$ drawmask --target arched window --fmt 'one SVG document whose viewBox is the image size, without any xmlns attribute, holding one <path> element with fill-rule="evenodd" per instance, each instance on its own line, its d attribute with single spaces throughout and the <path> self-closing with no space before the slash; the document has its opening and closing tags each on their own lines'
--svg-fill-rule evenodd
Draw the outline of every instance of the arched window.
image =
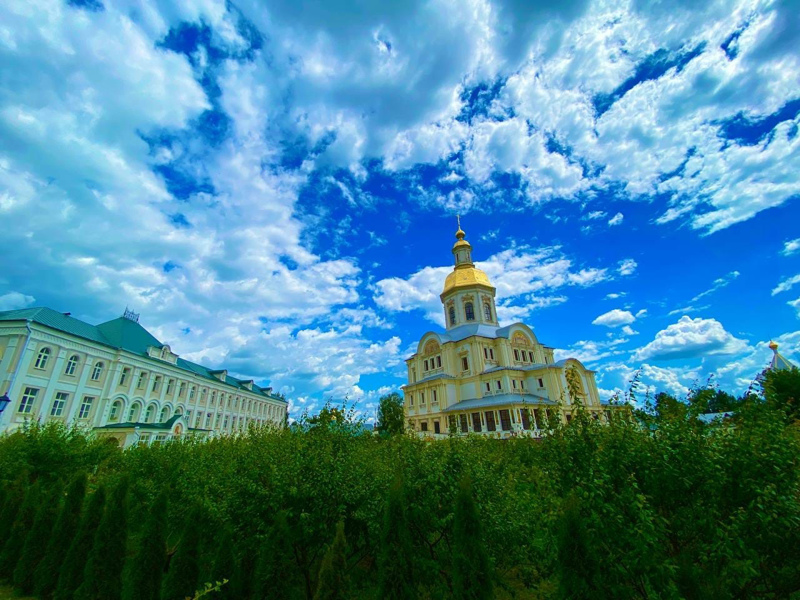
<svg viewBox="0 0 800 600">
<path fill-rule="evenodd" d="M 51 352 L 50 348 L 46 347 L 41 349 L 37 357 L 34 367 L 37 369 L 45 369 L 50 356 Z"/>
<path fill-rule="evenodd" d="M 151 423 L 153 420 L 155 412 L 155 406 L 151 404 L 147 408 L 144 421 L 147 423 Z"/>
<path fill-rule="evenodd" d="M 109 418 L 109 422 L 116 422 L 119 418 L 122 406 L 121 401 L 117 400 L 117 401 L 113 402 L 111 406 Z"/>
<path fill-rule="evenodd" d="M 486 321 L 492 321 L 492 313 L 490 305 L 488 303 L 484 303 L 484 316 Z"/>
<path fill-rule="evenodd" d="M 137 422 L 140 412 L 141 406 L 138 402 L 132 404 L 129 411 L 128 418 L 128 422 Z"/>
<path fill-rule="evenodd" d="M 94 366 L 91 377 L 91 380 L 95 381 L 99 380 L 102 374 L 103 369 L 104 365 L 103 362 L 97 362 Z"/>
<path fill-rule="evenodd" d="M 163 423 L 167 421 L 168 420 L 170 416 L 168 407 L 164 407 L 161 411 L 159 419 L 159 422 Z"/>
<path fill-rule="evenodd" d="M 475 319 L 473 304 L 469 302 L 465 304 L 465 316 L 467 321 L 474 321 Z"/>
<path fill-rule="evenodd" d="M 452 305 L 449 309 L 449 318 L 451 326 L 456 324 L 456 313 L 455 309 Z"/>
<path fill-rule="evenodd" d="M 65 370 L 65 374 L 69 376 L 74 376 L 75 372 L 79 359 L 78 355 L 73 355 L 68 359 Z"/>
<path fill-rule="evenodd" d="M 178 415 L 182 415 L 184 411 L 183 407 L 182 406 L 178 406 L 175 411 L 175 414 Z"/>
</svg>

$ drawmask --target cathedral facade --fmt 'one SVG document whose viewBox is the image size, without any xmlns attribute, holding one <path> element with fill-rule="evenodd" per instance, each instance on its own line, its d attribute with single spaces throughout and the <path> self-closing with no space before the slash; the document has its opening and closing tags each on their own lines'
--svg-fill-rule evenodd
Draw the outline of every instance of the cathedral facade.
<svg viewBox="0 0 800 600">
<path fill-rule="evenodd" d="M 607 420 L 610 415 L 608 404 L 601 403 L 595 380 L 595 372 L 586 368 L 575 358 L 554 361 L 553 348 L 540 343 L 530 326 L 520 322 L 501 327 L 497 319 L 495 300 L 496 291 L 486 274 L 475 266 L 472 260 L 472 248 L 459 225 L 453 250 L 455 267 L 445 280 L 441 296 L 446 326 L 445 331 L 430 331 L 421 337 L 415 354 L 407 359 L 408 383 L 404 388 L 406 421 L 410 429 L 425 435 L 448 435 L 452 433 L 475 433 L 503 437 L 515 435 L 537 436 L 557 419 L 569 421 L 578 403 L 595 419 Z"/>
</svg>

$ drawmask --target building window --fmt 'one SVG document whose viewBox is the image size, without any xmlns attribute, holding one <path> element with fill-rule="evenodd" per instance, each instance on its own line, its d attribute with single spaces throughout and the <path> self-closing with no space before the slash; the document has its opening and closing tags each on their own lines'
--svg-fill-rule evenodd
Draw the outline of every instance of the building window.
<svg viewBox="0 0 800 600">
<path fill-rule="evenodd" d="M 516 389 L 517 387 L 517 380 L 513 379 L 512 380 L 512 385 L 513 389 Z"/>
<path fill-rule="evenodd" d="M 141 389 L 145 386 L 144 385 L 145 378 L 147 374 L 147 373 L 143 371 L 139 373 L 139 375 L 137 383 L 137 389 Z"/>
<path fill-rule="evenodd" d="M 437 392 L 436 390 L 432 390 L 432 401 L 433 403 L 437 403 L 438 401 Z"/>
<path fill-rule="evenodd" d="M 185 389 L 186 385 L 185 382 L 181 382 L 179 388 L 179 396 L 183 396 L 185 393 Z"/>
<path fill-rule="evenodd" d="M 119 385 L 121 386 L 125 385 L 127 379 L 130 374 L 130 368 L 123 368 L 120 378 Z"/>
<path fill-rule="evenodd" d="M 69 376 L 74 376 L 75 372 L 79 359 L 78 355 L 73 355 L 68 359 L 65 370 L 65 374 Z"/>
<path fill-rule="evenodd" d="M 112 405 L 110 411 L 109 422 L 116 422 L 119 416 L 121 409 L 121 401 L 115 401 Z"/>
<path fill-rule="evenodd" d="M 205 428 L 208 429 L 210 429 L 212 417 L 212 413 L 207 413 L 205 424 Z"/>
<path fill-rule="evenodd" d="M 468 359 L 465 355 L 463 358 L 462 356 L 462 371 L 468 371 L 469 369 L 469 364 Z"/>
<path fill-rule="evenodd" d="M 137 422 L 138 420 L 140 408 L 141 408 L 139 403 L 133 403 L 130 408 L 128 418 L 128 422 Z"/>
<path fill-rule="evenodd" d="M 202 413 L 198 412 L 195 419 L 195 428 L 199 428 L 201 424 L 202 420 Z"/>
<path fill-rule="evenodd" d="M 153 382 L 151 390 L 152 392 L 156 392 L 158 389 L 161 383 L 161 376 L 156 375 L 153 380 Z"/>
<path fill-rule="evenodd" d="M 424 405 L 425 403 L 425 396 L 424 392 L 420 392 L 420 405 Z"/>
<path fill-rule="evenodd" d="M 478 433 L 482 430 L 481 426 L 481 422 L 480 413 L 472 413 L 473 431 Z"/>
<path fill-rule="evenodd" d="M 434 433 L 438 434 L 441 432 L 440 429 L 440 422 L 437 420 L 435 420 L 434 423 Z"/>
<path fill-rule="evenodd" d="M 488 352 L 488 348 L 484 347 L 483 350 L 484 356 L 487 361 L 489 356 Z"/>
<path fill-rule="evenodd" d="M 159 444 L 164 443 L 167 439 L 167 435 L 162 433 L 161 434 L 157 434 L 154 440 L 154 444 Z"/>
<path fill-rule="evenodd" d="M 496 388 L 497 390 L 501 390 L 502 388 L 501 380 L 496 380 Z"/>
<path fill-rule="evenodd" d="M 495 359 L 493 350 L 491 347 L 489 350 L 490 359 L 493 360 Z"/>
<path fill-rule="evenodd" d="M 492 319 L 492 315 L 490 306 L 488 303 L 484 303 L 484 316 L 486 321 L 491 321 Z"/>
<path fill-rule="evenodd" d="M 228 415 L 224 415 L 223 422 L 223 429 L 227 429 L 228 427 L 229 421 L 229 417 Z"/>
<path fill-rule="evenodd" d="M 104 366 L 103 362 L 97 362 L 94 366 L 91 377 L 91 380 L 98 381 L 101 377 Z"/>
<path fill-rule="evenodd" d="M 34 404 L 39 391 L 37 388 L 27 387 L 24 393 L 19 406 L 18 412 L 24 414 L 30 414 L 32 410 Z"/>
<path fill-rule="evenodd" d="M 408 397 L 409 402 L 409 406 L 413 406 L 414 404 L 413 398 L 413 394 L 409 394 Z"/>
<path fill-rule="evenodd" d="M 34 368 L 39 369 L 45 369 L 52 351 L 46 347 L 41 349 L 38 355 L 35 363 Z"/>
<path fill-rule="evenodd" d="M 538 379 L 538 384 L 540 389 L 544 388 L 543 381 L 543 379 L 541 378 Z"/>
<path fill-rule="evenodd" d="M 520 357 L 519 358 L 519 353 L 518 349 L 514 349 L 514 359 L 517 361 L 519 361 Z"/>
<path fill-rule="evenodd" d="M 192 385 L 189 389 L 189 398 L 190 400 L 194 398 L 195 392 L 195 387 L 193 386 Z"/>
<path fill-rule="evenodd" d="M 218 429 L 220 424 L 220 421 L 222 416 L 219 412 L 218 414 L 217 412 L 214 425 L 215 429 Z"/>
<path fill-rule="evenodd" d="M 486 381 L 485 384 L 486 392 L 489 393 L 491 392 L 490 382 Z"/>
<path fill-rule="evenodd" d="M 167 384 L 166 394 L 171 396 L 174 386 L 174 379 L 168 379 Z"/>
<path fill-rule="evenodd" d="M 441 368 L 442 364 L 441 360 L 441 356 L 437 356 L 436 358 L 437 364 L 437 368 Z"/>
<path fill-rule="evenodd" d="M 154 421 L 153 420 L 155 415 L 155 406 L 151 404 L 147 407 L 144 420 L 146 423 L 150 423 Z"/>
<path fill-rule="evenodd" d="M 461 414 L 460 416 L 459 414 L 460 429 L 462 433 L 467 433 L 468 431 L 468 426 L 467 415 L 465 414 Z"/>
<path fill-rule="evenodd" d="M 166 422 L 169 418 L 169 408 L 167 407 L 163 407 L 160 414 L 159 421 L 162 423 Z"/>
<path fill-rule="evenodd" d="M 493 411 L 487 411 L 485 414 L 486 425 L 487 431 L 492 432 L 496 431 L 496 426 Z"/>
<path fill-rule="evenodd" d="M 428 359 L 424 360 L 424 371 L 428 371 L 429 370 L 428 365 Z"/>
<path fill-rule="evenodd" d="M 78 417 L 78 419 L 84 419 L 88 418 L 90 413 L 94 398 L 90 396 L 85 396 L 80 406 Z"/>
<path fill-rule="evenodd" d="M 149 445 L 151 434 L 149 433 L 142 433 L 139 437 L 137 444 L 138 445 Z"/>
<path fill-rule="evenodd" d="M 465 305 L 465 317 L 467 321 L 474 321 L 475 319 L 473 304 L 471 302 L 467 302 Z"/>
<path fill-rule="evenodd" d="M 449 316 L 450 324 L 451 326 L 456 324 L 456 313 L 455 309 L 453 306 L 449 307 Z"/>
<path fill-rule="evenodd" d="M 424 432 L 427 432 L 428 430 L 428 423 L 424 421 L 420 423 L 420 430 Z"/>
<path fill-rule="evenodd" d="M 64 392 L 57 392 L 50 412 L 50 416 L 58 417 L 62 415 L 64 408 L 69 397 L 69 394 Z"/>
</svg>

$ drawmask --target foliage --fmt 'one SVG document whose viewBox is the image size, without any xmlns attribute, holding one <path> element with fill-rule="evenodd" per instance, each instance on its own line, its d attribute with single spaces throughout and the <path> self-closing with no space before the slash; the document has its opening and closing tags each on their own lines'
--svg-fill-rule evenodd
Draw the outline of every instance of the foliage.
<svg viewBox="0 0 800 600">
<path fill-rule="evenodd" d="M 459 600 L 485 600 L 493 597 L 493 580 L 489 558 L 484 546 L 481 530 L 481 516 L 474 501 L 471 480 L 468 476 L 462 479 L 456 499 L 453 533 L 452 571 L 453 587 L 453 597 Z"/>
<path fill-rule="evenodd" d="M 75 472 L 88 472 L 88 499 L 60 571 L 56 600 L 73 600 L 87 564 L 102 552 L 118 564 L 130 538 L 128 574 L 140 558 L 157 501 L 167 495 L 162 547 L 173 552 L 169 572 L 176 575 L 182 552 L 191 546 L 195 555 L 196 574 L 180 593 L 191 596 L 206 582 L 231 580 L 206 596 L 260 600 L 267 581 L 283 586 L 284 597 L 313 600 L 315 593 L 334 593 L 348 598 L 417 597 L 421 599 L 453 598 L 457 590 L 489 594 L 489 583 L 465 584 L 482 572 L 464 569 L 462 565 L 486 565 L 483 581 L 491 579 L 493 596 L 499 599 L 555 600 L 577 598 L 789 598 L 800 593 L 800 436 L 796 424 L 788 424 L 793 387 L 782 381 L 780 386 L 764 377 L 766 399 L 752 395 L 737 399 L 735 420 L 707 425 L 695 418 L 705 404 L 703 398 L 721 398 L 716 391 L 695 390 L 686 398 L 650 398 L 635 387 L 625 397 L 643 407 L 639 420 L 617 407 L 609 426 L 590 419 L 579 402 L 575 405 L 570 425 L 554 423 L 553 430 L 543 440 L 521 437 L 500 442 L 479 436 L 458 436 L 433 442 L 408 435 L 361 436 L 356 417 L 344 410 L 287 430 L 252 429 L 249 434 L 206 440 L 184 440 L 118 452 L 63 428 L 34 428 L 0 438 L 0 456 L 14 458 L 10 469 L 0 460 L 0 487 L 5 497 L 2 513 L 13 515 L 10 532 L 20 531 L 17 516 L 32 524 L 31 500 L 24 511 L 23 497 L 49 492 Z M 122 504 L 111 501 L 104 510 L 105 489 L 126 478 L 130 483 L 130 514 L 112 552 L 98 534 L 98 522 Z"/>
<path fill-rule="evenodd" d="M 106 498 L 106 490 L 102 484 L 90 497 L 82 516 L 79 526 L 66 554 L 61 567 L 54 595 L 55 600 L 72 600 L 73 594 L 82 581 L 84 568 L 94 542 L 96 533 L 105 510 Z"/>
<path fill-rule="evenodd" d="M 148 517 L 132 556 L 126 563 L 123 580 L 123 589 L 122 596 L 123 600 L 160 600 L 162 577 L 166 560 L 166 538 L 167 494 L 163 490 L 150 507 Z"/>
<path fill-rule="evenodd" d="M 390 488 L 385 510 L 378 562 L 379 588 L 379 597 L 388 600 L 410 600 L 417 597 L 413 565 L 414 551 L 410 536 L 406 510 L 407 500 L 404 493 L 404 484 L 402 478 L 397 477 Z"/>
<path fill-rule="evenodd" d="M 86 493 L 87 479 L 86 473 L 81 472 L 72 479 L 60 506 L 57 519 L 50 535 L 45 554 L 43 558 L 36 568 L 34 576 L 36 595 L 44 599 L 49 598 L 55 590 L 61 566 L 79 526 L 81 510 Z"/>
<path fill-rule="evenodd" d="M 114 488 L 110 496 L 96 531 L 91 550 L 87 559 L 82 583 L 75 592 L 75 600 L 120 600 L 122 590 L 122 576 L 127 545 L 128 521 L 128 497 L 129 479 L 124 475 Z"/>
<path fill-rule="evenodd" d="M 39 500 L 35 518 L 26 538 L 18 561 L 13 573 L 13 583 L 16 590 L 22 595 L 28 595 L 34 591 L 34 577 L 35 569 L 44 556 L 56 517 L 56 510 L 60 493 L 59 485 L 54 485 L 53 489 L 47 490 Z"/>
<path fill-rule="evenodd" d="M 16 513 L 14 522 L 0 554 L 0 577 L 10 579 L 13 575 L 29 531 L 33 525 L 42 492 L 42 484 L 38 481 L 28 488 L 21 505 Z"/>
<path fill-rule="evenodd" d="M 767 404 L 785 413 L 787 422 L 795 422 L 800 421 L 800 369 L 769 370 L 763 375 L 762 382 L 763 391 Z"/>
<path fill-rule="evenodd" d="M 343 520 L 339 520 L 336 527 L 336 533 L 333 541 L 322 561 L 317 588 L 314 600 L 344 600 L 347 596 L 348 579 L 347 574 L 347 564 L 346 543 Z"/>
<path fill-rule="evenodd" d="M 378 411 L 377 424 L 376 428 L 382 435 L 391 435 L 402 434 L 405 430 L 405 421 L 403 403 L 403 399 L 398 393 L 394 392 L 380 398 Z"/>
<path fill-rule="evenodd" d="M 176 550 L 170 562 L 169 570 L 165 576 L 163 595 L 163 600 L 183 600 L 195 593 L 200 578 L 199 567 L 199 561 L 201 537 L 200 535 L 203 516 L 199 506 L 195 505 L 185 521 L 182 534 Z"/>
</svg>

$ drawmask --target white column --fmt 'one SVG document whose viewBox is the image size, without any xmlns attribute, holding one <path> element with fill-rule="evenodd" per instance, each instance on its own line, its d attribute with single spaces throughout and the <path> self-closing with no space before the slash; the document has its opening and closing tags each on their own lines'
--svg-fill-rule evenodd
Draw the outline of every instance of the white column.
<svg viewBox="0 0 800 600">
<path fill-rule="evenodd" d="M 39 419 L 43 422 L 49 418 L 49 414 L 52 402 L 52 397 L 54 389 L 58 383 L 58 379 L 63 373 L 64 363 L 69 350 L 63 348 L 59 350 L 50 379 L 46 387 L 43 391 L 39 408 L 38 415 Z"/>
<path fill-rule="evenodd" d="M 67 423 L 72 423 L 75 418 L 85 390 L 85 384 L 94 363 L 95 359 L 89 355 L 87 355 L 85 364 L 84 364 L 70 407 L 68 416 L 66 420 Z"/>
<path fill-rule="evenodd" d="M 11 401 L 0 416 L 0 431 L 10 424 L 15 413 L 18 407 L 24 383 L 27 378 L 27 374 L 36 352 L 33 344 L 29 343 L 24 353 L 19 359 L 19 367 L 17 371 L 17 376 L 11 387 L 7 392 Z"/>
</svg>

